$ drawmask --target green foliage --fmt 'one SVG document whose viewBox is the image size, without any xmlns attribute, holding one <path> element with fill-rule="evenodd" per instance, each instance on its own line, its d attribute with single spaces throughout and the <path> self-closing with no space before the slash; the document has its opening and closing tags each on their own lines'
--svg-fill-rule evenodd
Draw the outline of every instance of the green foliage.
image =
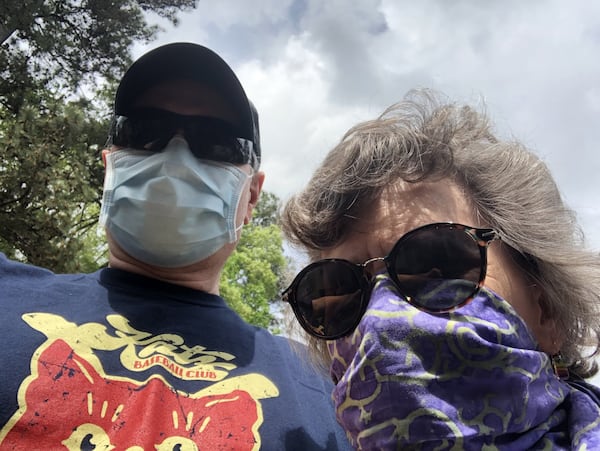
<svg viewBox="0 0 600 451">
<path fill-rule="evenodd" d="M 273 224 L 277 224 L 279 217 L 278 213 L 280 200 L 274 193 L 266 192 L 262 192 L 260 199 L 254 210 L 253 214 L 252 223 L 261 226 L 267 226 Z"/>
<path fill-rule="evenodd" d="M 54 103 L 50 109 L 43 111 L 28 105 L 23 107 L 15 119 L 5 119 L 0 124 L 0 249 L 8 255 L 59 271 L 74 271 L 80 269 L 76 257 L 83 247 L 80 237 L 90 226 L 96 223 L 102 177 L 102 170 L 97 143 L 104 139 L 105 123 L 86 117 L 77 105 Z"/>
<path fill-rule="evenodd" d="M 49 88 L 54 91 L 65 90 L 74 93 L 82 81 L 93 87 L 100 76 L 110 81 L 118 78 L 131 61 L 129 51 L 135 41 L 147 42 L 157 34 L 159 28 L 146 23 L 144 12 L 152 12 L 176 24 L 176 12 L 191 10 L 196 6 L 197 0 L 152 0 L 144 1 L 122 0 L 1 0 L 0 5 L 0 50 L 0 103 L 18 113 L 20 94 L 30 92 L 32 86 Z"/>
<path fill-rule="evenodd" d="M 278 199 L 273 193 L 263 193 L 255 211 L 253 222 L 244 227 L 241 239 L 236 250 L 228 260 L 222 274 L 220 290 L 222 296 L 239 315 L 250 323 L 264 327 L 273 326 L 274 319 L 270 311 L 270 303 L 277 299 L 281 288 L 281 276 L 285 270 L 287 261 L 283 254 L 281 229 L 275 224 Z"/>
<path fill-rule="evenodd" d="M 135 41 L 146 42 L 156 35 L 158 28 L 146 23 L 144 12 L 151 12 L 176 23 L 176 13 L 194 8 L 198 0 L 122 0 L 1 0 L 0 9 L 0 250 L 9 256 L 59 272 L 90 271 L 105 263 L 106 251 L 103 237 L 98 236 L 96 228 L 103 175 L 100 151 L 105 142 L 110 120 L 115 82 L 131 61 L 129 50 Z"/>
</svg>

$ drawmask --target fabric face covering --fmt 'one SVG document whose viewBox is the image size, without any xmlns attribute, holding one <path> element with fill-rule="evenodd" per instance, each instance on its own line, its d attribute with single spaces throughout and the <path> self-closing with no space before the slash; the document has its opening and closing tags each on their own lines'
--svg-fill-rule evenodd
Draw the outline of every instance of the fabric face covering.
<svg viewBox="0 0 600 451">
<path fill-rule="evenodd" d="M 336 384 L 333 395 L 338 420 L 356 449 L 371 450 L 421 449 L 426 450 L 461 450 L 600 449 L 600 409 L 592 399 L 555 376 L 549 356 L 537 350 L 535 339 L 510 304 L 488 289 L 483 288 L 472 302 L 454 312 L 434 315 L 418 310 L 403 299 L 387 275 L 379 275 L 372 292 L 369 307 L 353 335 L 327 343 L 332 357 L 331 374 Z"/>
</svg>

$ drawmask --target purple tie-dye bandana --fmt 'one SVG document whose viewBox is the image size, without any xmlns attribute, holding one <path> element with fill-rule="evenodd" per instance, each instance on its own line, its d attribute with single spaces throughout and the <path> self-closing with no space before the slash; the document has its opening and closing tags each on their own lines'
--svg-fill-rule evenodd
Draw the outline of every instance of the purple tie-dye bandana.
<svg viewBox="0 0 600 451">
<path fill-rule="evenodd" d="M 333 395 L 338 419 L 355 447 L 366 450 L 414 449 L 433 450 L 548 450 L 563 449 L 600 450 L 600 408 L 590 397 L 555 377 L 549 357 L 536 349 L 536 343 L 523 321 L 508 303 L 489 290 L 483 289 L 471 303 L 451 313 L 433 315 L 420 311 L 403 300 L 387 276 L 379 275 L 373 291 L 369 307 L 356 331 L 351 336 L 328 343 L 332 358 L 331 375 L 337 383 Z"/>
</svg>

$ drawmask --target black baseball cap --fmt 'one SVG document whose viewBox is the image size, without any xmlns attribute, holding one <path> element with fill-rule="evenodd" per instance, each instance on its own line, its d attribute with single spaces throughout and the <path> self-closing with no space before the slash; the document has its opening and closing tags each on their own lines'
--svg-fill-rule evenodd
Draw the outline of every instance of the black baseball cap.
<svg viewBox="0 0 600 451">
<path fill-rule="evenodd" d="M 238 128 L 240 136 L 253 142 L 256 155 L 259 162 L 261 157 L 258 112 L 247 96 L 238 78 L 228 64 L 218 55 L 213 51 L 201 45 L 185 42 L 179 42 L 164 45 L 154 49 L 143 55 L 131 65 L 122 78 L 116 92 L 114 110 L 115 116 L 127 116 L 139 96 L 150 88 L 160 83 L 175 79 L 187 79 L 204 83 L 214 88 L 232 107 L 239 118 Z"/>
</svg>

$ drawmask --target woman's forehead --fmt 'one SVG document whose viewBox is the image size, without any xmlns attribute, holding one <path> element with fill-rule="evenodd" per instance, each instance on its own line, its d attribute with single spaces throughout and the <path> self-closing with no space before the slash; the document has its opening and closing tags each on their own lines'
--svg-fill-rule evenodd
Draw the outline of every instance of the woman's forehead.
<svg viewBox="0 0 600 451">
<path fill-rule="evenodd" d="M 471 200 L 460 186 L 452 180 L 445 179 L 434 182 L 421 182 L 411 183 L 402 181 L 385 188 L 379 197 L 367 210 L 357 223 L 357 227 L 366 226 L 366 230 L 371 230 L 379 224 L 386 224 L 386 229 L 403 234 L 420 226 L 434 222 L 455 222 L 473 225 L 475 218 Z"/>
<path fill-rule="evenodd" d="M 361 262 L 369 258 L 385 256 L 390 251 L 396 241 L 404 234 L 418 227 L 435 222 L 452 222 L 475 226 L 480 226 L 476 221 L 476 216 L 473 212 L 472 203 L 463 189 L 452 180 L 445 179 L 441 181 L 412 183 L 401 181 L 384 189 L 379 197 L 362 211 L 350 223 L 344 240 L 339 244 L 321 252 L 322 258 L 344 258 L 357 262 Z"/>
</svg>

